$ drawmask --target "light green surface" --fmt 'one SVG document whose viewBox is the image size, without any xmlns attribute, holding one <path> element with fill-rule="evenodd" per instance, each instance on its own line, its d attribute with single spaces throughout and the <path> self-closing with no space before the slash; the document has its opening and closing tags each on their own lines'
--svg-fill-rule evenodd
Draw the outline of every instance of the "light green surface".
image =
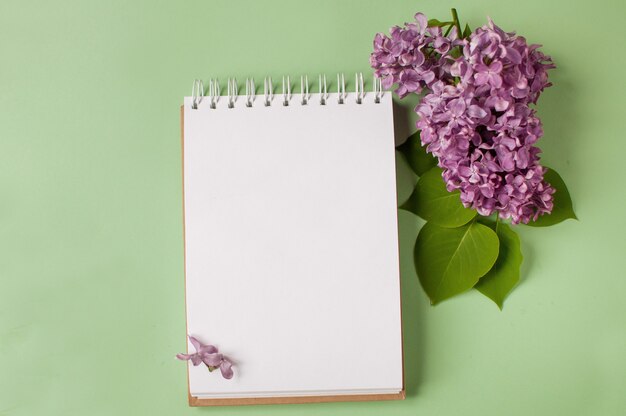
<svg viewBox="0 0 626 416">
<path fill-rule="evenodd" d="M 626 408 L 626 284 L 624 168 L 625 163 L 624 30 L 626 7 L 621 1 L 488 1 L 424 2 L 414 1 L 218 1 L 174 2 L 122 1 L 31 2 L 1 0 L 0 17 L 0 415 L 180 415 L 185 414 L 264 415 L 623 415 Z M 560 68 L 551 74 L 555 86 L 544 93 L 539 106 L 546 133 L 542 143 L 545 163 L 559 171 L 568 184 L 580 222 L 570 221 L 548 229 L 520 229 L 524 250 L 523 281 L 506 302 L 503 312 L 476 291 L 431 308 L 418 284 L 411 258 L 413 240 L 421 223 L 408 213 L 400 212 L 403 301 L 408 397 L 404 402 L 196 409 L 187 408 L 185 365 L 172 357 L 185 348 L 184 327 L 179 106 L 194 77 L 264 76 L 367 71 L 371 40 L 376 32 L 410 19 L 418 9 L 433 17 L 446 18 L 453 4 L 472 27 L 483 23 L 488 13 L 506 30 L 516 29 L 531 41 L 543 43 Z M 410 177 L 404 165 L 400 168 L 400 193 L 406 199 Z M 385 351 L 372 351 L 372 372 L 379 363 Z"/>
</svg>

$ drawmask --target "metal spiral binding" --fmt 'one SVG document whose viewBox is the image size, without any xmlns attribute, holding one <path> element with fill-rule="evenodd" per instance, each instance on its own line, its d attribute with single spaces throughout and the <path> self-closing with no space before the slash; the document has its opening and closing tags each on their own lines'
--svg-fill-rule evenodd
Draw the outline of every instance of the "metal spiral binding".
<svg viewBox="0 0 626 416">
<path fill-rule="evenodd" d="M 252 107 L 253 103 L 256 98 L 256 91 L 254 82 L 254 78 L 246 78 L 246 107 Z"/>
<path fill-rule="evenodd" d="M 283 106 L 288 106 L 291 99 L 291 94 L 290 77 L 288 76 L 286 77 L 286 81 L 285 83 L 285 78 L 283 75 L 282 82 L 282 90 L 283 102 Z"/>
<path fill-rule="evenodd" d="M 344 104 L 344 101 L 346 97 L 345 82 L 344 74 L 343 73 L 341 74 L 337 74 L 337 84 L 338 100 L 338 104 Z"/>
<path fill-rule="evenodd" d="M 227 88 L 228 108 L 234 108 L 234 103 L 236 102 L 238 94 L 238 87 L 236 79 L 234 78 L 230 79 L 229 77 L 228 81 Z"/>
<path fill-rule="evenodd" d="M 362 73 L 358 73 L 356 74 L 355 75 L 355 99 L 357 104 L 362 104 L 362 101 L 365 94 L 364 89 L 364 84 L 363 77 Z"/>
<path fill-rule="evenodd" d="M 266 106 L 270 106 L 273 99 L 273 89 L 272 78 L 267 76 L 264 80 L 264 105 Z"/>
<path fill-rule="evenodd" d="M 320 101 L 320 105 L 325 105 L 328 98 L 326 75 L 324 74 L 323 76 L 319 74 L 319 87 Z"/>
<path fill-rule="evenodd" d="M 193 83 L 192 88 L 192 109 L 197 109 L 197 107 L 200 102 L 204 96 L 204 88 L 203 81 L 201 80 L 196 79 Z"/>
<path fill-rule="evenodd" d="M 217 79 L 211 78 L 209 82 L 207 94 L 209 109 L 216 109 L 221 96 L 221 89 Z M 195 79 L 192 84 L 191 109 L 197 109 L 205 97 L 203 80 Z M 236 78 L 228 78 L 226 96 L 228 109 L 234 108 L 239 96 L 239 88 Z M 254 78 L 245 78 L 245 107 L 253 107 L 256 100 L 256 87 Z M 289 106 L 293 97 L 290 76 L 282 76 L 281 102 L 282 106 Z M 319 104 L 326 105 L 330 95 L 328 91 L 332 84 L 329 85 L 325 74 L 320 74 L 318 78 Z M 366 95 L 362 73 L 355 73 L 354 97 L 356 104 L 362 104 Z M 263 106 L 271 106 L 274 98 L 274 85 L 271 77 L 265 77 L 263 84 Z M 300 105 L 309 105 L 311 95 L 309 91 L 309 77 L 305 75 L 300 77 Z M 340 72 L 337 76 L 337 103 L 341 105 L 346 104 L 347 99 L 345 76 Z M 374 77 L 372 85 L 373 102 L 377 104 L 381 102 L 384 93 L 381 79 Z M 240 98 L 244 101 L 244 95 Z"/>
<path fill-rule="evenodd" d="M 219 100 L 220 94 L 221 92 L 218 80 L 216 79 L 210 79 L 209 84 L 209 96 L 210 108 L 212 109 L 216 109 L 216 104 Z"/>
<path fill-rule="evenodd" d="M 309 90 L 308 77 L 309 76 L 301 76 L 301 105 L 307 105 L 310 98 Z"/>
<path fill-rule="evenodd" d="M 378 104 L 379 102 L 380 104 L 380 100 L 383 95 L 382 81 L 380 78 L 374 77 L 373 80 L 373 84 L 374 102 Z"/>
</svg>

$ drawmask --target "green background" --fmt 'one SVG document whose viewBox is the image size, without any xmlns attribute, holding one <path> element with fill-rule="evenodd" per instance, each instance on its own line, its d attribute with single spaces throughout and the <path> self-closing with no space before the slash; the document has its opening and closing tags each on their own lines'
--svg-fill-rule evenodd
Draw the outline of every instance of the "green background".
<svg viewBox="0 0 626 416">
<path fill-rule="evenodd" d="M 619 415 L 626 410 L 626 274 L 624 196 L 624 51 L 626 6 L 620 1 L 429 1 L 152 1 L 0 1 L 0 415 L 179 415 L 183 414 L 350 415 Z M 517 30 L 553 57 L 559 68 L 551 74 L 554 86 L 545 92 L 538 106 L 545 128 L 543 162 L 559 171 L 569 186 L 580 221 L 568 221 L 548 229 L 519 228 L 524 250 L 523 281 L 500 310 L 476 290 L 431 308 L 419 285 L 412 264 L 412 246 L 421 221 L 407 212 L 400 213 L 403 302 L 408 399 L 400 402 L 354 403 L 203 409 L 187 408 L 185 365 L 173 357 L 185 348 L 179 108 L 194 78 L 254 77 L 309 74 L 364 71 L 369 74 L 368 60 L 373 34 L 409 20 L 417 10 L 445 20 L 452 5 L 474 29 L 490 16 L 505 30 Z M 403 164 L 398 168 L 400 198 L 406 198 L 414 178 Z M 375 368 L 383 351 L 372 351 L 372 372 Z M 398 130 L 402 136 L 410 124 L 404 121 Z"/>
</svg>

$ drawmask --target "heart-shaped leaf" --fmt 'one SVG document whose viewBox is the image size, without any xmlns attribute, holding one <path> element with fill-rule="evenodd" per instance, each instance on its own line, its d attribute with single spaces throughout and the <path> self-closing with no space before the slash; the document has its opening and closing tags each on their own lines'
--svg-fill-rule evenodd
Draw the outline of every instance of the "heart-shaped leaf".
<svg viewBox="0 0 626 416">
<path fill-rule="evenodd" d="M 430 222 L 426 223 L 419 232 L 414 251 L 414 259 L 417 272 L 422 286 L 431 300 L 431 304 L 435 304 L 443 300 L 470 289 L 490 270 L 498 256 L 499 245 L 496 233 L 488 227 L 474 221 L 464 226 L 456 228 L 445 228 Z"/>
<path fill-rule="evenodd" d="M 572 201 L 568 190 L 563 180 L 559 174 L 552 169 L 548 168 L 544 176 L 544 180 L 550 184 L 555 190 L 553 197 L 554 206 L 551 213 L 542 215 L 535 221 L 531 221 L 526 225 L 538 227 L 542 227 L 554 225 L 570 218 L 577 219 L 573 209 Z"/>
<path fill-rule="evenodd" d="M 519 282 L 520 276 L 520 267 L 523 260 L 519 236 L 509 226 L 500 222 L 489 221 L 488 224 L 497 234 L 499 241 L 499 253 L 496 262 L 486 275 L 481 277 L 475 288 L 496 303 L 501 310 L 503 306 L 503 302 L 515 285 Z"/>
<path fill-rule="evenodd" d="M 412 135 L 401 145 L 396 149 L 401 152 L 414 172 L 419 176 L 421 175 L 433 167 L 437 165 L 437 159 L 426 152 L 425 148 L 421 146 L 420 132 L 418 131 Z"/>
<path fill-rule="evenodd" d="M 447 227 L 457 227 L 467 223 L 477 215 L 476 211 L 464 207 L 460 200 L 460 191 L 449 192 L 446 188 L 442 175 L 442 170 L 436 166 L 425 173 L 420 177 L 413 193 L 409 198 L 400 208 L 412 212 L 417 215 L 440 226 Z"/>
</svg>

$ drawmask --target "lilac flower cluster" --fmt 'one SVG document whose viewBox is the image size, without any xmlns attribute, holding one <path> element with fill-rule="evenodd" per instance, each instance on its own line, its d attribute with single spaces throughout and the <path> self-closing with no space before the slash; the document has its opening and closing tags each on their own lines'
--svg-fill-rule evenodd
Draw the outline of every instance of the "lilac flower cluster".
<svg viewBox="0 0 626 416">
<path fill-rule="evenodd" d="M 513 223 L 526 223 L 552 211 L 554 189 L 542 179 L 546 170 L 539 163 L 540 149 L 534 145 L 543 134 L 541 123 L 530 105 L 535 104 L 542 90 L 549 86 L 547 71 L 554 67 L 550 58 L 539 51 L 537 45 L 528 45 L 523 37 L 504 32 L 492 22 L 476 30 L 466 39 L 459 39 L 456 30 L 452 29 L 449 36 L 442 36 L 440 27 L 427 27 L 425 15 L 417 14 L 413 23 L 391 29 L 391 36 L 376 35 L 371 61 L 372 66 L 387 88 L 395 83 L 400 97 L 427 89 L 427 93 L 415 109 L 420 118 L 416 127 L 421 130 L 421 140 L 427 151 L 437 157 L 448 191 L 460 190 L 463 204 L 486 216 L 497 212 L 501 218 L 510 218 Z M 405 55 L 416 57 L 412 60 Z"/>
<path fill-rule="evenodd" d="M 428 27 L 428 21 L 425 15 L 418 13 L 415 17 L 415 22 L 405 24 L 404 28 L 396 26 L 390 29 L 390 38 L 379 32 L 374 38 L 374 51 L 370 57 L 370 64 L 375 70 L 375 74 L 382 79 L 383 88 L 389 89 L 394 83 L 398 85 L 396 93 L 402 98 L 410 93 L 419 93 L 425 88 L 430 89 L 437 80 L 451 81 L 450 68 L 452 61 L 450 54 L 454 47 L 463 44 L 457 35 L 457 31 L 454 27 L 448 36 L 444 36 L 440 27 Z"/>
</svg>

